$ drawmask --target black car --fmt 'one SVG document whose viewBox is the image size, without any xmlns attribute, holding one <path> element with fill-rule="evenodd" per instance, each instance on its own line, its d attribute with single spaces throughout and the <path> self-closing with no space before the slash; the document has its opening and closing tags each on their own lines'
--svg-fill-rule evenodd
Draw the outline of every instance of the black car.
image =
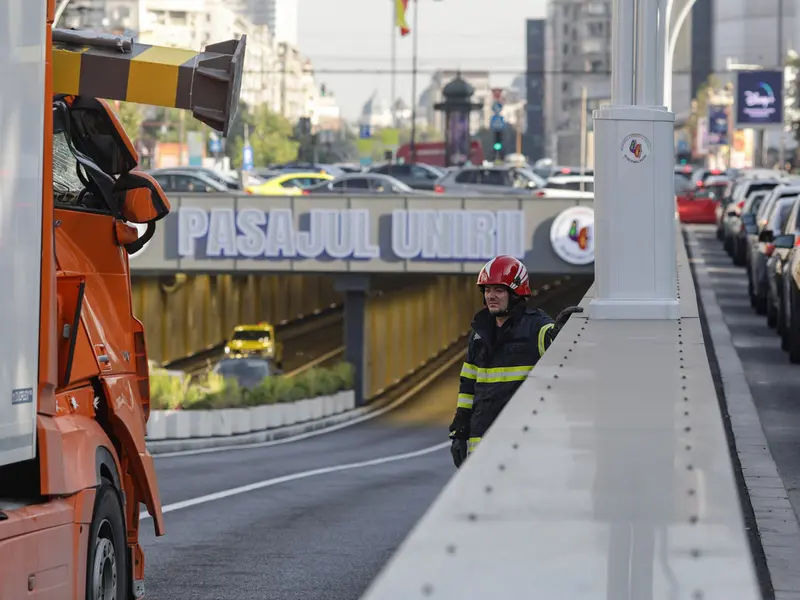
<svg viewBox="0 0 800 600">
<path fill-rule="evenodd" d="M 390 176 L 400 181 L 413 189 L 428 191 L 433 191 L 437 181 L 445 172 L 424 163 L 406 164 L 402 164 L 386 163 L 388 164 L 376 165 L 369 169 L 369 173 L 380 174 Z"/>
<path fill-rule="evenodd" d="M 253 389 L 265 379 L 272 376 L 282 374 L 282 372 L 275 363 L 267 359 L 252 357 L 239 358 L 222 359 L 213 367 L 212 372 L 221 376 L 226 379 L 232 379 L 236 381 L 240 388 L 247 390 Z"/>
</svg>

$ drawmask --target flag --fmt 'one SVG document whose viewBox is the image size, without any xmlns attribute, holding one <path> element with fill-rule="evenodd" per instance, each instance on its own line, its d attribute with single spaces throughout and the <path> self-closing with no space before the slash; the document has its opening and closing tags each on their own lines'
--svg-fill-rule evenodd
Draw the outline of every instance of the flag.
<svg viewBox="0 0 800 600">
<path fill-rule="evenodd" d="M 395 0 L 395 23 L 400 29 L 401 36 L 405 36 L 410 33 L 410 29 L 407 24 L 406 19 L 406 14 L 409 0 Z"/>
</svg>

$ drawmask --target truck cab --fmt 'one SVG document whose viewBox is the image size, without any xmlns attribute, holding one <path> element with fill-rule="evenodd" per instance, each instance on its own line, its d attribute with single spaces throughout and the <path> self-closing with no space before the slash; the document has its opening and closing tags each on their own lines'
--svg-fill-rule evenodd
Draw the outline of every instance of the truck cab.
<svg viewBox="0 0 800 600">
<path fill-rule="evenodd" d="M 121 600 L 144 597 L 144 555 L 138 541 L 140 504 L 146 505 L 158 536 L 165 533 L 154 463 L 144 444 L 150 407 L 147 352 L 144 329 L 132 310 L 129 257 L 147 242 L 170 210 L 169 200 L 155 180 L 137 170 L 138 154 L 105 98 L 183 108 L 226 135 L 237 106 L 245 39 L 216 44 L 199 53 L 182 50 L 186 63 L 175 62 L 175 49 L 147 53 L 152 47 L 134 43 L 130 38 L 52 29 L 54 0 L 8 0 L 16 34 L 4 37 L 5 49 L 0 54 L 0 71 L 9 83 L 0 90 L 0 138 L 7 147 L 0 157 L 0 269 L 6 287 L 0 298 L 0 399 L 0 461 L 0 598 L 96 599 Z M 146 86 L 135 81 L 141 69 L 152 74 Z M 179 88 L 187 76 L 192 82 L 188 92 Z M 127 85 L 119 85 L 120 73 L 127 73 Z"/>
</svg>

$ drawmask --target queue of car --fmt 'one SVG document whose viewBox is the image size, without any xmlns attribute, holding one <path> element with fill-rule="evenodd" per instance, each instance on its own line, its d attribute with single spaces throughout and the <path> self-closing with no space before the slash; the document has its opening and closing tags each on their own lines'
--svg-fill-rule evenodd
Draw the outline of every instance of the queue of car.
<svg viewBox="0 0 800 600">
<path fill-rule="evenodd" d="M 542 198 L 563 198 L 593 200 L 593 170 L 576 167 L 538 167 L 538 172 L 547 172 L 544 178 L 527 163 L 516 161 L 502 164 L 485 163 L 444 169 L 426 164 L 381 163 L 362 170 L 342 165 L 292 163 L 256 169 L 248 173 L 244 182 L 209 168 L 189 166 L 158 169 L 148 171 L 167 193 L 250 194 L 254 195 L 285 196 L 323 194 L 414 195 L 491 195 Z"/>
<path fill-rule="evenodd" d="M 749 169 L 725 174 L 727 181 L 716 202 L 715 217 L 717 236 L 735 266 L 744 267 L 747 279 L 750 302 L 756 313 L 765 316 L 767 326 L 776 330 L 791 363 L 800 363 L 800 178 L 790 176 L 780 171 L 761 169 Z M 701 180 L 704 188 L 714 181 L 711 177 Z"/>
</svg>

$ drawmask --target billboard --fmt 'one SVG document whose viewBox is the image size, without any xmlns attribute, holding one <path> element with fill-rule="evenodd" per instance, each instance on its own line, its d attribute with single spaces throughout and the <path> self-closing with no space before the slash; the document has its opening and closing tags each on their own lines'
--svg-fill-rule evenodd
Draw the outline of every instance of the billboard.
<svg viewBox="0 0 800 600">
<path fill-rule="evenodd" d="M 783 71 L 754 70 L 752 71 L 738 71 L 735 96 L 735 127 L 740 128 L 753 128 L 777 126 L 782 126 L 784 121 L 783 98 Z"/>
<path fill-rule="evenodd" d="M 725 146 L 729 145 L 729 128 L 728 107 L 723 105 L 709 105 L 708 110 L 708 143 L 712 146 Z"/>
</svg>

